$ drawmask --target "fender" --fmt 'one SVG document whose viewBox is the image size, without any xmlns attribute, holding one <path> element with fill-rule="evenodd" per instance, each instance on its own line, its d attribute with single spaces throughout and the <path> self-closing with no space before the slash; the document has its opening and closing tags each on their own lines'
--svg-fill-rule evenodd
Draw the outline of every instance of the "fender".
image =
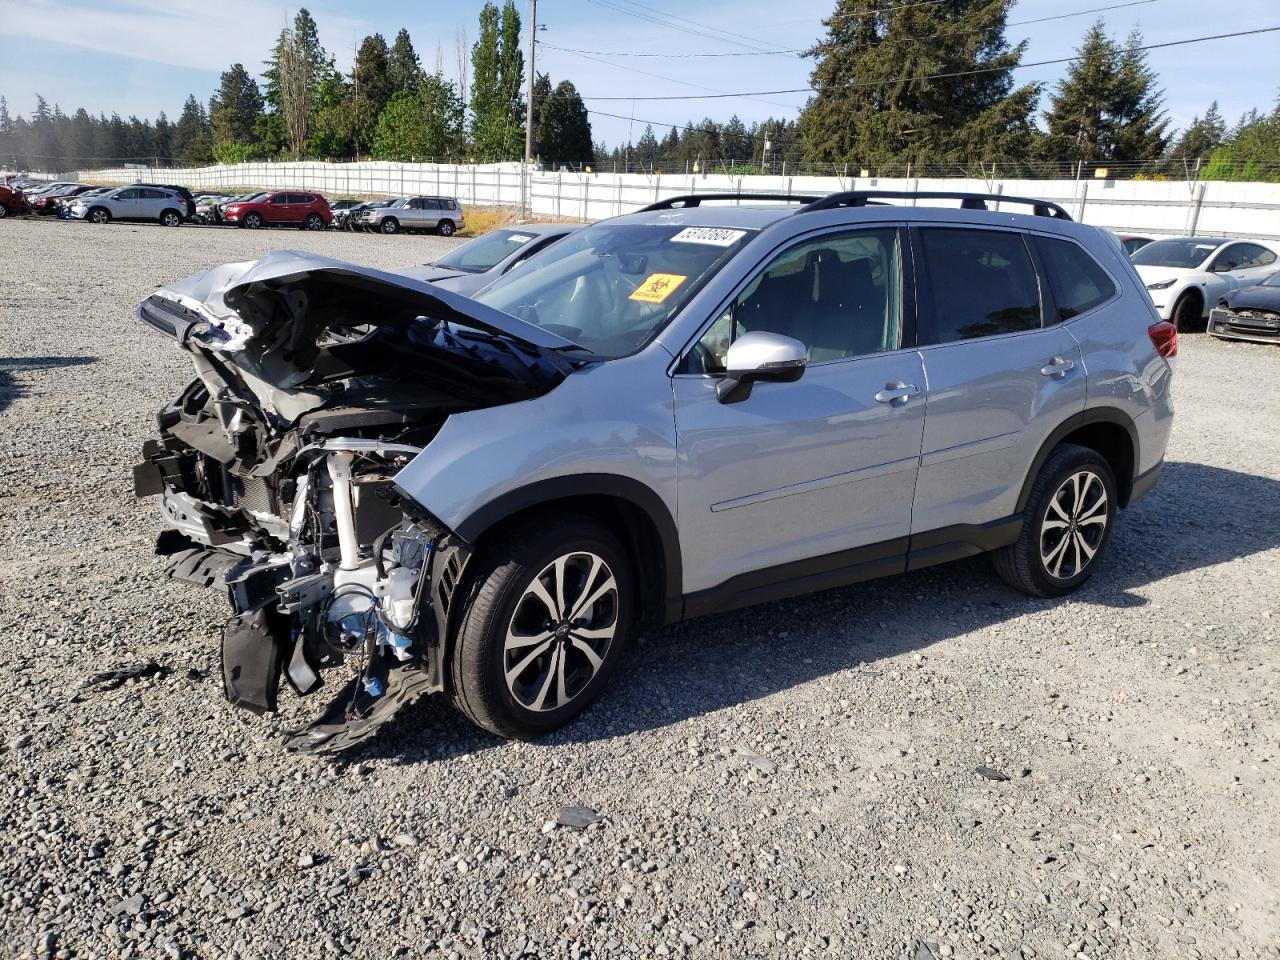
<svg viewBox="0 0 1280 960">
<path fill-rule="evenodd" d="M 1017 503 L 1016 511 L 1019 515 L 1025 508 L 1035 479 L 1054 448 L 1068 435 L 1083 427 L 1098 423 L 1115 424 L 1125 430 L 1131 442 L 1133 454 L 1133 468 L 1130 476 L 1116 478 L 1119 489 L 1121 507 L 1128 505 L 1140 459 L 1140 444 L 1136 426 L 1128 414 L 1118 408 L 1109 406 L 1101 406 L 1087 409 L 1070 417 L 1052 431 L 1036 455 L 1024 480 Z"/>
<path fill-rule="evenodd" d="M 665 573 L 660 613 L 663 624 L 679 621 L 683 614 L 683 588 L 681 556 L 678 531 L 674 519 L 662 498 L 650 487 L 636 479 L 616 474 L 589 473 L 544 479 L 506 492 L 473 512 L 454 528 L 454 532 L 469 543 L 475 543 L 478 537 L 497 523 L 523 510 L 553 501 L 587 497 L 607 497 L 624 501 L 641 511 L 654 526 L 662 550 Z"/>
</svg>

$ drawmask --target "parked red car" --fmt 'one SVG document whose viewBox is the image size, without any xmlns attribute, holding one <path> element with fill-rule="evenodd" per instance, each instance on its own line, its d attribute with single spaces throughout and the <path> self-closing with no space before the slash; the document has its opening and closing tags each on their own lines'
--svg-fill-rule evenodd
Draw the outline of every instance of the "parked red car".
<svg viewBox="0 0 1280 960">
<path fill-rule="evenodd" d="M 30 208 L 21 191 L 4 184 L 0 184 L 0 219 L 12 215 L 19 215 L 28 212 Z"/>
<path fill-rule="evenodd" d="M 32 212 L 39 215 L 57 215 L 59 211 L 59 201 L 66 200 L 74 197 L 93 189 L 92 185 L 80 184 L 72 187 L 62 189 L 50 194 L 43 194 L 36 198 L 32 206 Z"/>
<path fill-rule="evenodd" d="M 277 191 L 265 193 L 250 201 L 240 201 L 227 204 L 223 212 L 224 222 L 250 229 L 276 225 L 294 226 L 312 230 L 324 230 L 333 219 L 327 200 L 317 193 L 300 191 Z"/>
</svg>

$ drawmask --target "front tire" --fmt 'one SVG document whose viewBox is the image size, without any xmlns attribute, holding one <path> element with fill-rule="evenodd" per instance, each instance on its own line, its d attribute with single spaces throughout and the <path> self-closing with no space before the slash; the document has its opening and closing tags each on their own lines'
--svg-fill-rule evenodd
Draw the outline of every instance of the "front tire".
<svg viewBox="0 0 1280 960">
<path fill-rule="evenodd" d="M 1177 301 L 1171 313 L 1171 319 L 1179 333 L 1188 333 L 1205 328 L 1202 299 L 1197 293 L 1189 291 L 1182 294 Z"/>
<path fill-rule="evenodd" d="M 462 620 L 451 659 L 453 694 L 459 709 L 477 725 L 504 738 L 527 738 L 544 734 L 571 721 L 599 696 L 631 636 L 636 606 L 634 579 L 626 551 L 606 527 L 578 514 L 561 514 L 511 528 L 479 561 L 477 579 Z"/>
<path fill-rule="evenodd" d="M 248 229 L 255 230 L 260 228 L 263 222 L 261 216 L 256 213 L 248 213 L 242 220 L 243 227 Z"/>
<path fill-rule="evenodd" d="M 1113 530 L 1119 503 L 1114 475 L 1107 461 L 1093 449 L 1064 443 L 1052 452 L 1035 479 L 1022 516 L 1022 528 L 1017 542 L 993 552 L 993 564 L 1000 577 L 1013 588 L 1036 597 L 1054 597 L 1069 594 L 1084 584 L 1101 564 Z"/>
<path fill-rule="evenodd" d="M 453 236 L 455 232 L 455 225 L 451 220 L 443 219 L 437 224 L 437 231 L 440 236 L 447 237 Z"/>
<path fill-rule="evenodd" d="M 89 211 L 86 219 L 95 224 L 101 225 L 109 223 L 111 219 L 111 215 L 109 211 L 101 207 L 95 207 Z"/>
<path fill-rule="evenodd" d="M 399 230 L 399 223 L 397 219 L 393 217 L 386 217 L 381 222 L 379 230 L 384 234 L 389 235 L 396 234 Z"/>
</svg>

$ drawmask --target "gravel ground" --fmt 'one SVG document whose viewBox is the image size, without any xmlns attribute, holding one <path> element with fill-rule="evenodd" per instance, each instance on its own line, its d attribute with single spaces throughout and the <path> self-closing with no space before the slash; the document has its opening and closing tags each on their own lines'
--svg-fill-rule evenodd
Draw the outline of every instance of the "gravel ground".
<svg viewBox="0 0 1280 960">
<path fill-rule="evenodd" d="M 0 954 L 25 957 L 840 957 L 1207 958 L 1280 956 L 1280 814 L 1276 645 L 1280 613 L 1280 349 L 1185 337 L 1178 372 L 1179 418 L 1160 487 L 1123 516 L 1106 567 L 1068 601 L 1031 601 L 1000 586 L 980 559 L 652 632 L 629 653 L 604 700 L 570 728 L 538 743 L 503 743 L 477 731 L 436 698 L 414 705 L 374 743 L 338 763 L 281 753 L 270 734 L 321 706 L 289 698 L 284 719 L 266 723 L 230 707 L 221 698 L 216 643 L 226 604 L 216 593 L 166 581 L 150 552 L 154 504 L 132 499 L 130 471 L 157 409 L 189 376 L 179 351 L 132 320 L 132 307 L 157 285 L 212 264 L 291 245 L 387 268 L 427 259 L 449 243 L 438 239 L 11 221 L 0 228 L 0 628 L 0 683 L 6 691 L 0 747 Z M 111 688 L 77 689 L 97 671 L 151 659 L 166 672 Z M 600 819 L 581 832 L 554 824 L 563 805 L 589 805 Z M 980 764 L 1010 779 L 983 779 Z"/>
</svg>

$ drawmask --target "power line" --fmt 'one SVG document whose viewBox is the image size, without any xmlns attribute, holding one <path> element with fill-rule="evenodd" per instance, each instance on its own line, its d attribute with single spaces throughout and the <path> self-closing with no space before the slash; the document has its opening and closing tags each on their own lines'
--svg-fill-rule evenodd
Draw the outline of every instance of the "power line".
<svg viewBox="0 0 1280 960">
<path fill-rule="evenodd" d="M 1017 64 L 1010 66 L 989 67 L 935 74 L 901 77 L 879 81 L 870 81 L 841 85 L 840 90 L 882 86 L 926 80 L 951 78 L 1009 71 L 1069 63 L 1084 59 L 1080 54 L 1069 57 Z M 583 96 L 582 100 L 611 101 L 654 101 L 718 99 L 737 97 L 756 97 L 816 93 L 815 87 L 719 94 L 652 96 Z M 1269 27 L 1123 48 L 1120 53 L 1132 53 L 1180 46 L 1208 41 L 1256 35 L 1280 31 L 1280 26 Z"/>
<path fill-rule="evenodd" d="M 711 40 L 761 52 L 766 49 L 757 42 L 744 42 L 738 39 L 680 25 L 665 15 L 659 17 L 623 6 L 613 0 L 589 0 L 587 1 L 608 10 L 678 31 Z"/>
<path fill-rule="evenodd" d="M 612 69 L 622 70 L 644 76 L 720 94 L 729 95 L 722 91 L 689 81 L 678 79 L 620 64 L 613 64 L 584 52 L 560 48 L 539 40 L 537 46 L 572 54 L 586 60 L 606 66 Z M 747 98 L 756 102 L 789 110 L 796 109 L 792 105 L 756 98 Z"/>
<path fill-rule="evenodd" d="M 539 40 L 540 45 L 560 51 L 583 55 L 619 57 L 679 59 L 766 56 L 788 56 L 799 57 L 810 48 L 798 48 L 770 51 L 751 51 L 672 53 L 662 53 L 627 51 L 599 51 L 562 47 Z M 984 27 L 966 31 L 940 31 L 934 34 L 883 40 L 878 45 L 900 43 L 941 37 L 962 36 L 980 33 L 1001 31 L 1013 26 L 1041 23 L 1158 2 L 1160 0 L 1129 0 L 1124 2 L 1056 15 L 1008 22 L 1001 26 Z M 861 44 L 854 48 L 859 49 L 873 45 Z"/>
</svg>

